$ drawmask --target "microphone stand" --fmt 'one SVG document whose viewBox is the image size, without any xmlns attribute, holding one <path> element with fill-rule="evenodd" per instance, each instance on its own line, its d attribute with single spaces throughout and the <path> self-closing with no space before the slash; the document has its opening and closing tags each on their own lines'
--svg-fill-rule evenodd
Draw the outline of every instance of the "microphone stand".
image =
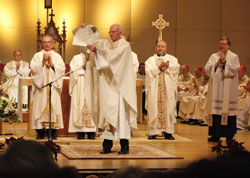
<svg viewBox="0 0 250 178">
<path fill-rule="evenodd" d="M 44 85 L 42 88 L 44 88 L 48 86 L 49 86 L 49 130 L 48 141 L 52 141 L 51 130 L 51 97 L 52 93 L 51 90 L 52 84 L 63 77 L 67 75 L 75 72 L 79 70 L 84 66 L 82 64 L 80 67 L 74 70 L 68 72 L 60 76 L 54 80 Z"/>
</svg>

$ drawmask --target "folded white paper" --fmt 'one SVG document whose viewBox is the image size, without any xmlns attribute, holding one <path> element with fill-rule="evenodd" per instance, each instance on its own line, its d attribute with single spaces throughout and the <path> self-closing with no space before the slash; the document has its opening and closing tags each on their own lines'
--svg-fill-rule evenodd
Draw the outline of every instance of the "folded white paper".
<svg viewBox="0 0 250 178">
<path fill-rule="evenodd" d="M 72 32 L 74 36 L 73 35 L 73 40 L 72 45 L 80 46 L 84 46 L 85 47 L 89 44 L 93 44 L 97 42 L 100 38 L 99 36 L 99 32 L 97 31 L 93 32 L 93 30 L 92 30 L 90 25 L 85 26 L 87 27 L 79 27 L 73 30 Z"/>
</svg>

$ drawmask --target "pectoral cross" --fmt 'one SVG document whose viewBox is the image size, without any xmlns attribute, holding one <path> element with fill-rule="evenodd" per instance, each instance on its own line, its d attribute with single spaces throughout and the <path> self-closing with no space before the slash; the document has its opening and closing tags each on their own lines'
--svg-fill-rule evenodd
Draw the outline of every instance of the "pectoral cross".
<svg viewBox="0 0 250 178">
<path fill-rule="evenodd" d="M 169 26 L 169 22 L 167 22 L 163 19 L 163 15 L 161 13 L 159 16 L 159 19 L 156 20 L 156 22 L 152 22 L 152 26 L 155 26 L 158 30 L 159 28 L 158 41 L 162 40 L 162 30 L 167 26 Z"/>
</svg>

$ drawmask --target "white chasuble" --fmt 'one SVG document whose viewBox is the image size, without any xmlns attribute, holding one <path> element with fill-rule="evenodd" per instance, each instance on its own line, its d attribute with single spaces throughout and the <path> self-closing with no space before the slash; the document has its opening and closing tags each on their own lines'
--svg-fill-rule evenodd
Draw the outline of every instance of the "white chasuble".
<svg viewBox="0 0 250 178">
<path fill-rule="evenodd" d="M 49 86 L 41 88 L 49 82 L 55 81 L 52 85 L 51 90 L 51 118 L 52 128 L 58 129 L 63 127 L 63 121 L 61 103 L 61 93 L 63 81 L 63 78 L 58 79 L 60 80 L 54 81 L 58 78 L 65 73 L 65 65 L 61 56 L 57 53 L 53 51 L 46 51 L 42 50 L 34 55 L 32 59 L 30 64 L 31 70 L 32 87 L 33 99 L 32 124 L 32 129 L 37 129 L 48 128 L 49 124 L 49 90 Z M 52 68 L 42 64 L 43 58 L 44 53 L 48 53 L 50 56 L 54 65 L 54 71 Z"/>
<path fill-rule="evenodd" d="M 155 135 L 160 133 L 163 131 L 172 134 L 174 133 L 174 123 L 176 123 L 176 105 L 177 93 L 178 77 L 179 69 L 180 65 L 178 63 L 178 59 L 173 56 L 166 54 L 165 56 L 159 57 L 155 55 L 151 57 L 145 62 L 146 78 L 146 108 L 148 111 L 148 123 L 149 135 Z M 162 61 L 169 61 L 169 66 L 163 73 L 159 70 L 158 66 Z"/>
<path fill-rule="evenodd" d="M 129 43 L 125 39 L 120 39 L 119 41 L 113 42 L 109 40 L 102 40 L 98 47 L 101 53 L 97 53 L 96 60 L 96 64 L 98 67 L 99 63 L 106 63 L 100 60 L 105 60 L 108 65 L 109 66 L 105 66 L 99 70 L 100 74 L 99 80 L 100 98 L 100 115 L 99 128 L 104 129 L 104 131 L 101 137 L 108 139 L 131 139 L 130 131 L 130 127 L 136 129 L 137 129 L 137 108 L 136 85 L 136 78 L 133 66 L 133 62 L 132 55 Z"/>
<path fill-rule="evenodd" d="M 136 85 L 136 78 L 134 69 L 133 64 L 133 60 L 130 45 L 126 40 L 120 39 L 114 42 L 110 40 L 102 40 L 104 39 L 96 40 L 96 39 L 91 42 L 97 47 L 97 53 L 90 53 L 95 58 L 95 62 L 96 68 L 99 72 L 99 91 L 100 113 L 98 127 L 104 131 L 101 136 L 102 138 L 111 140 L 116 139 L 130 139 L 130 128 L 134 128 L 137 129 L 137 108 Z M 86 41 L 90 44 L 91 35 L 89 35 Z M 90 28 L 93 30 L 93 26 L 89 25 L 83 28 Z M 96 34 L 98 34 L 98 30 L 92 31 Z M 75 35 L 74 38 L 78 38 Z"/>
</svg>

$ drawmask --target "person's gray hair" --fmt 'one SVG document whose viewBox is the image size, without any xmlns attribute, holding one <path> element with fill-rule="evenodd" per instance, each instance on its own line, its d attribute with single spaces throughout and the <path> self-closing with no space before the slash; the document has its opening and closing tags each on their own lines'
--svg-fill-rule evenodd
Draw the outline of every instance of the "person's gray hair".
<svg viewBox="0 0 250 178">
<path fill-rule="evenodd" d="M 52 36 L 47 34 L 42 36 L 42 42 L 44 38 L 50 38 L 52 43 L 53 41 L 54 43 L 54 40 Z"/>
<path fill-rule="evenodd" d="M 120 32 L 122 32 L 122 26 L 119 24 L 113 24 L 112 26 L 111 24 L 111 28 L 113 26 L 118 26 L 119 33 Z"/>
<path fill-rule="evenodd" d="M 16 52 L 20 52 L 22 56 L 22 51 L 20 50 L 14 50 L 13 53 L 14 56 L 16 53 Z"/>
</svg>

